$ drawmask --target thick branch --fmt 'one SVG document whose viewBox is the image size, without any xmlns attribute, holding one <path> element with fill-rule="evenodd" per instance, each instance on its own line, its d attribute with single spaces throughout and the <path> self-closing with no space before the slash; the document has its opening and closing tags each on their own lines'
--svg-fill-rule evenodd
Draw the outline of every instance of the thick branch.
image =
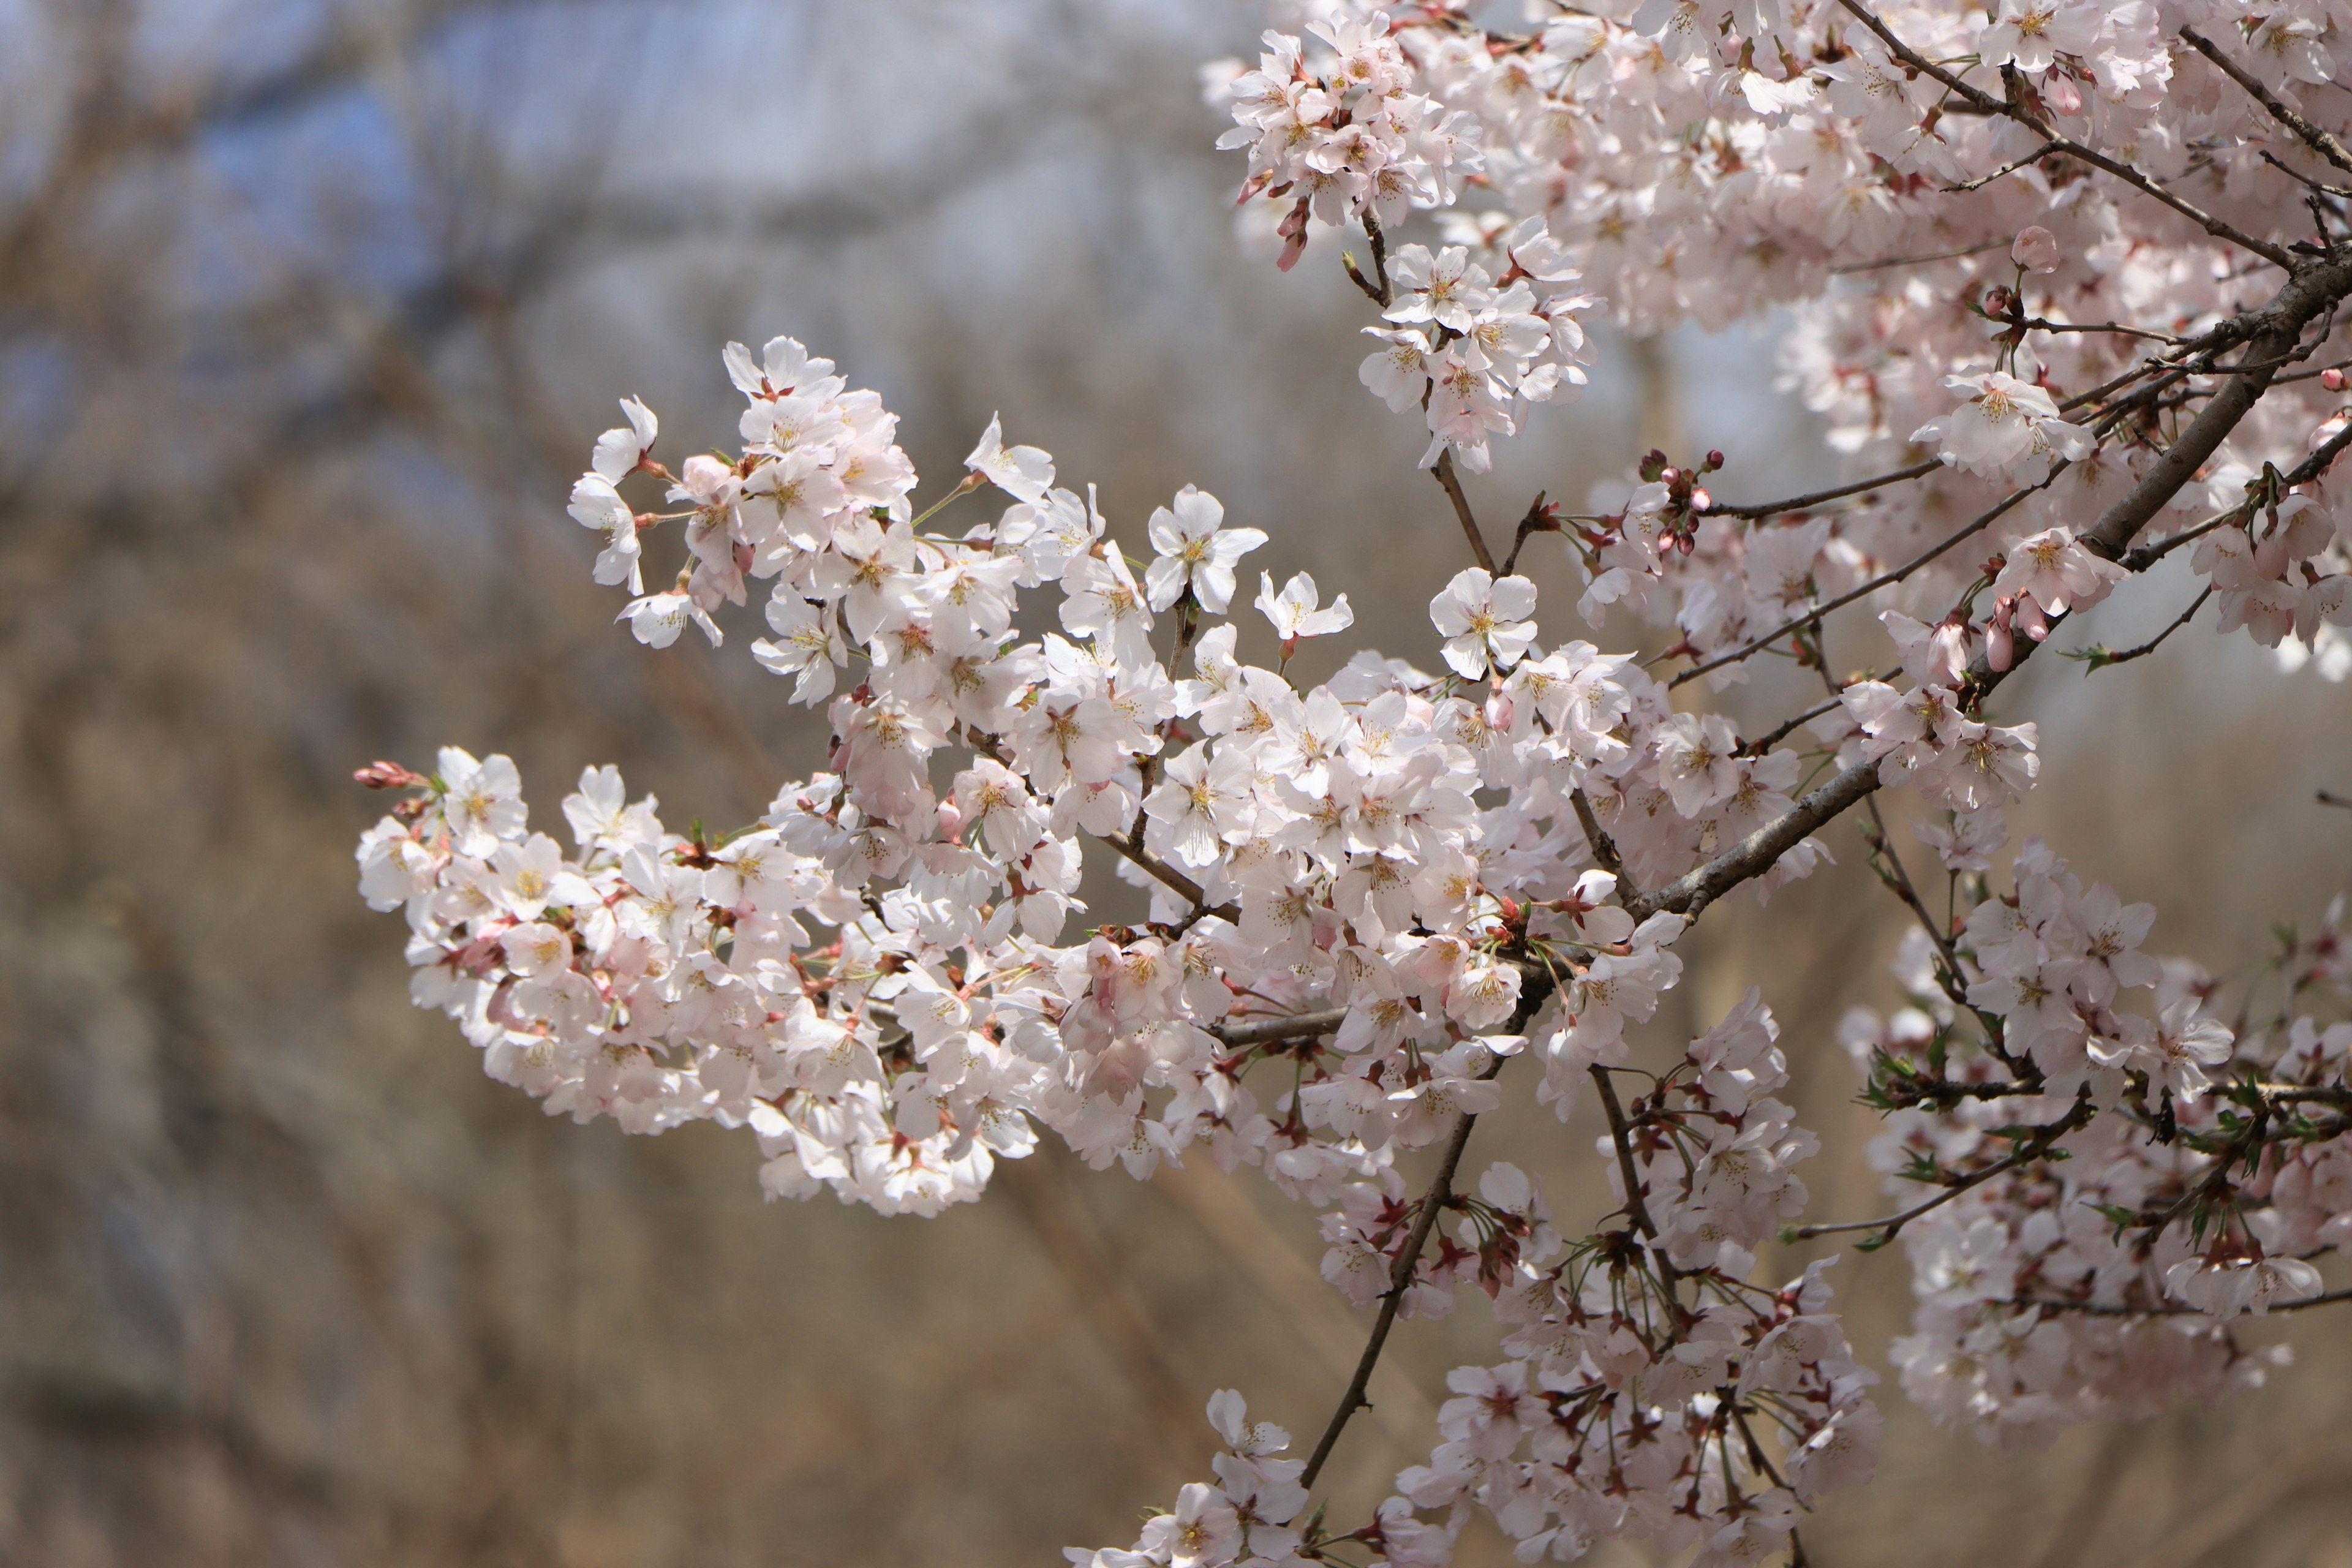
<svg viewBox="0 0 2352 1568">
<path fill-rule="evenodd" d="M 1218 1041 L 1231 1047 L 1242 1047 L 1317 1037 L 1333 1032 L 1345 1021 L 1349 1010 L 1344 1006 L 1222 1026 L 1209 1031 Z"/>
</svg>

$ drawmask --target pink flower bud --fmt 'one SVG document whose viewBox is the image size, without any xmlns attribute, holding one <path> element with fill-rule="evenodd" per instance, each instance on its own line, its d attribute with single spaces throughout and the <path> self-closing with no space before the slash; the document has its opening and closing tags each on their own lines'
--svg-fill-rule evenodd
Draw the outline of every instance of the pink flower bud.
<svg viewBox="0 0 2352 1568">
<path fill-rule="evenodd" d="M 2330 368 L 2322 372 L 2320 379 L 2324 387 L 2331 393 L 2341 393 L 2346 387 L 2346 376 L 2341 369 Z"/>
<path fill-rule="evenodd" d="M 356 783 L 372 789 L 397 789 L 415 787 L 427 782 L 425 777 L 395 763 L 385 761 L 378 761 L 355 772 L 352 776 Z"/>
<path fill-rule="evenodd" d="M 2012 247 L 2012 258 L 2019 267 L 2036 273 L 2048 274 L 2057 269 L 2063 258 L 2054 237 L 2047 228 L 2033 225 L 2020 232 Z"/>
</svg>

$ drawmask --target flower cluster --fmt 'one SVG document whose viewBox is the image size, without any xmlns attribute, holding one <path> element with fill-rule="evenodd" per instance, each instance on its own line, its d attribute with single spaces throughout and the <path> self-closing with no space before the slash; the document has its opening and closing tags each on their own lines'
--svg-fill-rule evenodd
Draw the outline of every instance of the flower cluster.
<svg viewBox="0 0 2352 1568">
<path fill-rule="evenodd" d="M 1412 89 L 1416 72 L 1381 16 L 1362 19 L 1328 18 L 1307 28 L 1314 57 L 1299 37 L 1269 32 L 1257 69 L 1212 70 L 1212 94 L 1230 104 L 1236 126 L 1218 140 L 1220 148 L 1249 148 L 1251 170 L 1242 199 L 1262 195 L 1289 207 L 1280 226 L 1283 269 L 1294 265 L 1307 243 L 1309 216 L 1333 226 L 1353 216 L 1387 228 L 1400 225 L 1410 210 L 1449 205 L 1481 163 L 1476 121 L 1467 112 L 1448 110 Z"/>
<path fill-rule="evenodd" d="M 360 843 L 362 894 L 407 918 L 415 999 L 455 1016 L 490 1071 L 562 1111 L 652 1133 L 694 1120 L 751 1131 L 766 1192 L 933 1214 L 1052 1133 L 1092 1165 L 1141 1176 L 1200 1153 L 1318 1208 L 1326 1278 L 1377 1322 L 1442 1314 L 1475 1284 L 1501 1326 L 1500 1361 L 1455 1372 L 1434 1450 L 1367 1523 L 1341 1533 L 1307 1504 L 1315 1473 L 1226 1392 L 1209 1409 L 1225 1449 L 1129 1550 L 1072 1554 L 1091 1568 L 1363 1560 L 1437 1568 L 1475 1505 L 1538 1559 L 1633 1537 L 1727 1563 L 1792 1551 L 1801 1513 L 1872 1467 L 1877 1420 L 1816 1266 L 1779 1289 L 1752 1282 L 1763 1242 L 1853 1230 L 1910 1247 L 1919 1316 L 1893 1359 L 1930 1410 L 2002 1438 L 2217 1394 L 2272 1365 L 2235 1320 L 2330 1299 L 2318 1267 L 2352 1235 L 2352 1026 L 2314 1008 L 2352 985 L 2337 911 L 2279 957 L 2276 1016 L 2223 1026 L 2204 976 L 2141 951 L 2155 917 L 2029 842 L 2000 895 L 1986 880 L 2041 767 L 2036 725 L 1990 719 L 1986 700 L 2038 647 L 2174 546 L 2190 546 L 2222 623 L 2339 679 L 2352 668 L 2352 572 L 2326 486 L 2352 430 L 2326 352 L 2352 284 L 2336 60 L 2345 18 L 2315 0 L 2251 12 L 2213 0 L 1855 5 L 1820 0 L 1634 0 L 1541 13 L 1520 35 L 1461 0 L 1326 0 L 1306 33 L 1269 32 L 1259 68 L 1212 72 L 1288 268 L 1318 225 L 1362 226 L 1370 265 L 1344 264 L 1379 313 L 1360 379 L 1395 411 L 1423 411 L 1426 450 L 1478 562 L 1434 595 L 1415 662 L 1363 649 L 1319 685 L 1292 678 L 1298 643 L 1347 630 L 1354 610 L 1302 572 L 1236 607 L 1244 559 L 1276 542 L 1194 486 L 1125 527 L 992 422 L 955 483 L 923 510 L 893 414 L 789 338 L 727 351 L 741 447 L 665 464 L 655 413 L 631 399 L 571 494 L 634 636 L 658 649 L 763 597 L 751 657 L 828 721 L 826 763 L 735 831 L 676 833 L 604 768 L 562 804 L 572 845 L 532 832 L 513 764 L 446 749 L 430 775 L 379 763 L 362 780 L 408 794 Z M 1690 921 L 1739 886 L 1763 898 L 1828 857 L 1814 831 L 1883 785 L 1916 789 L 1953 902 L 1939 920 L 1879 830 L 1868 861 L 1920 923 L 1903 966 L 1918 1006 L 1846 1027 L 1887 1126 L 1874 1155 L 1907 1206 L 1880 1220 L 1810 1226 L 1778 1029 L 1755 992 L 1657 1076 L 1634 1061 Z M 1538 497 L 1498 564 L 1462 485 L 1530 415 L 1583 384 L 1591 289 L 1634 331 L 1785 310 L 1784 387 L 1823 417 L 1852 481 L 1778 503 L 1719 500 L 1724 459 L 1649 456 L 1577 512 Z M 1596 1094 L 1616 1213 L 1571 1239 L 1515 1166 L 1452 1184 L 1475 1119 L 1522 1092 L 1568 1116 Z M 1590 627 L 1621 610 L 1663 629 L 1655 659 L 1546 634 L 1525 549 L 1567 548 Z M 1732 684 L 1769 654 L 1821 674 L 1828 700 L 1754 736 L 1675 689 Z M 1884 631 L 1876 676 L 1832 677 L 1829 616 L 1853 603 Z M 1136 910 L 1072 930 L 1087 857 L 1115 858 Z M 648 555 L 675 524 L 674 577 Z"/>
<path fill-rule="evenodd" d="M 409 916 L 417 999 L 460 1018 L 493 1072 L 579 1117 L 610 1113 L 637 1131 L 707 1118 L 754 1131 L 772 1195 L 833 1188 L 884 1209 L 927 1211 L 976 1195 L 996 1158 L 1024 1154 L 1042 1123 L 1097 1166 L 1118 1160 L 1139 1176 L 1201 1144 L 1317 1202 L 1346 1201 L 1327 1222 L 1367 1259 L 1402 1238 L 1352 1229 L 1359 1194 L 1393 1188 L 1392 1160 L 1495 1100 L 1488 1074 L 1534 1036 L 1564 1113 L 1586 1064 L 1622 1059 L 1622 1028 L 1676 979 L 1675 914 L 1629 919 L 1592 855 L 1576 802 L 1611 825 L 1635 874 L 1665 880 L 1789 806 L 1794 753 L 1747 754 L 1723 721 L 1673 712 L 1658 682 L 1584 643 L 1539 647 L 1531 583 L 1467 570 L 1431 604 L 1448 677 L 1365 658 L 1312 690 L 1237 658 L 1236 563 L 1266 539 L 1190 487 L 1147 521 L 1148 562 L 1132 564 L 1095 504 L 1055 485 L 1051 458 L 987 431 L 949 500 L 987 485 L 1010 499 L 1000 517 L 956 538 L 925 530 L 890 415 L 788 338 L 726 356 L 747 403 L 739 459 L 696 455 L 674 476 L 652 455 L 658 425 L 635 403 L 573 495 L 609 537 L 599 574 L 642 574 L 644 536 L 678 522 L 686 556 L 674 589 L 633 598 L 623 617 L 658 647 L 771 582 L 755 658 L 830 717 L 830 771 L 785 784 L 758 824 L 721 837 L 676 835 L 604 769 L 565 803 L 576 854 L 530 832 L 512 764 L 448 751 L 416 795 L 362 842 L 363 890 Z M 1150 922 L 1062 944 L 1087 843 L 1113 850 L 1153 893 Z M 1256 598 L 1282 648 L 1345 627 L 1351 613 L 1302 574 Z M 1022 641 L 1012 628 L 1024 590 L 1055 590 L 1062 633 Z M 666 482 L 673 512 L 633 514 L 619 494 L 634 474 Z M 1342 1008 L 1338 1027 L 1265 1037 L 1265 1020 Z M 1818 849 L 1794 854 L 1757 882 L 1760 892 L 1810 867 Z M 1190 659 L 1177 679 L 1154 636 Z"/>
<path fill-rule="evenodd" d="M 2352 557 L 2333 517 L 2308 492 L 2284 491 L 2274 470 L 2253 476 L 2237 466 L 2221 468 L 2195 492 L 2217 508 L 2189 561 L 2193 570 L 2209 580 L 2209 590 L 2218 600 L 2220 630 L 2242 630 L 2260 645 L 2278 649 L 2291 668 L 2314 653 L 2332 680 L 2352 672 L 2352 644 L 2342 629 L 2352 626 Z"/>
<path fill-rule="evenodd" d="M 1397 409 L 1425 400 L 1432 462 L 1450 446 L 1466 468 L 1484 468 L 1489 437 L 1517 429 L 1527 406 L 1574 385 L 1587 297 L 1538 302 L 1548 282 L 1592 289 L 1635 331 L 1792 308 L 1783 385 L 1822 415 L 1860 473 L 1903 471 L 1914 481 L 1767 527 L 1643 486 L 1594 495 L 1590 514 L 1561 531 L 1592 581 L 1582 609 L 1594 625 L 1615 605 L 1677 625 L 1683 651 L 1705 663 L 1801 621 L 1807 605 L 1914 560 L 1895 607 L 1934 620 L 1963 595 L 1986 550 L 1917 559 L 1964 519 L 1988 517 L 1992 576 L 2100 510 L 2147 474 L 2169 438 L 2168 409 L 2198 405 L 2210 353 L 2245 340 L 2235 265 L 2250 241 L 2273 257 L 2302 238 L 2304 185 L 2327 161 L 2187 37 L 2192 33 L 2322 132 L 2345 132 L 2352 114 L 2312 87 L 2334 79 L 2341 23 L 2315 0 L 2247 17 L 2205 0 L 2126 6 L 2006 3 L 1968 11 L 1908 0 L 1860 15 L 1822 0 L 1751 5 L 1646 0 L 1548 15 L 1523 34 L 1495 30 L 1459 3 L 1399 6 L 1348 0 L 1315 32 L 1339 58 L 1310 70 L 1299 36 L 1272 33 L 1259 70 L 1211 72 L 1254 157 L 1244 199 L 1281 192 L 1293 261 L 1314 220 L 1392 226 L 1407 205 L 1295 196 L 1353 124 L 1342 104 L 1402 102 L 1454 126 L 1482 161 L 1471 181 L 1413 183 L 1414 203 L 1444 205 L 1447 248 L 1403 247 L 1379 286 L 1394 290 L 1362 379 Z M 2210 545 L 2226 615 L 2273 647 L 2290 635 L 2336 679 L 2352 666 L 2344 594 L 2284 554 L 2327 534 L 2323 513 L 2258 562 L 2223 540 Z M 2262 458 L 2333 434 L 2341 372 L 2287 376 L 2230 435 L 2216 471 L 2260 472 Z M 2051 618 L 2097 599 L 2076 562 L 2074 599 L 1985 595 L 1969 634 L 2000 660 L 2015 622 L 2038 641 Z M 1549 318 L 1557 358 L 1529 360 Z M 1943 466 L 1924 476 L 1904 468 L 1921 451 Z"/>
<path fill-rule="evenodd" d="M 1431 1460 L 1399 1476 L 1399 1491 L 1417 1509 L 1455 1510 L 1475 1500 L 1518 1543 L 1522 1559 L 1577 1557 L 1599 1537 L 1653 1540 L 1670 1552 L 1698 1544 L 1703 1563 L 1745 1563 L 1785 1548 L 1797 1520 L 1826 1490 L 1866 1480 L 1874 1464 L 1879 1418 L 1865 1394 L 1876 1376 L 1853 1362 L 1818 1264 L 1779 1290 L 1751 1285 L 1755 1247 L 1802 1208 L 1805 1192 L 1789 1169 L 1816 1148 L 1771 1093 L 1788 1081 L 1774 1022 L 1754 991 L 1715 1029 L 1690 1045 L 1684 1060 L 1625 1109 L 1598 1150 L 1621 1206 L 1617 1222 L 1564 1249 L 1544 1224 L 1523 1176 L 1506 1166 L 1488 1173 L 1475 1213 L 1490 1235 L 1531 1238 L 1500 1267 L 1483 1262 L 1509 1360 L 1453 1373 Z"/>
<path fill-rule="evenodd" d="M 1958 977 L 1923 935 L 1908 945 L 1897 969 L 1916 1005 L 1884 1020 L 1858 1009 L 1843 1034 L 1890 1117 L 1871 1157 L 1906 1198 L 1940 1190 L 1949 1198 L 1898 1228 L 1911 1255 L 1918 1308 L 1913 1331 L 1892 1351 L 1907 1393 L 1943 1420 L 2005 1443 L 2039 1440 L 2062 1425 L 2095 1418 L 2137 1417 L 2257 1383 L 2286 1352 L 2242 1344 L 2230 1321 L 2318 1296 L 2324 1281 L 2313 1260 L 2352 1240 L 2352 1126 L 2345 1119 L 2352 1023 L 2324 1024 L 2299 1006 L 2315 986 L 2350 994 L 2335 953 L 2340 899 L 2315 942 L 2289 947 L 2283 1004 L 2273 1031 L 2242 1037 L 2201 1012 L 2215 986 L 2190 965 L 2151 959 L 2136 951 L 2152 911 L 2081 885 L 2038 844 L 2027 846 L 2011 894 L 1978 903 L 1953 952 Z M 1953 995 L 1962 979 L 1966 1002 L 1997 1017 L 1999 1034 L 1970 1050 L 1959 1040 Z M 2153 1016 L 2115 1011 L 2118 989 L 2151 989 Z"/>
<path fill-rule="evenodd" d="M 1364 329 L 1385 345 L 1363 360 L 1359 378 L 1393 411 L 1423 407 L 1432 437 L 1421 465 L 1433 468 L 1450 448 L 1463 469 L 1485 473 L 1491 466 L 1489 434 L 1513 435 L 1528 404 L 1573 401 L 1588 380 L 1582 361 L 1587 337 L 1580 316 L 1597 303 L 1573 289 L 1580 276 L 1538 219 L 1529 219 L 1499 248 L 1507 268 L 1499 280 L 1461 247 L 1446 247 L 1434 255 L 1419 244 L 1405 244 L 1385 268 L 1388 326 Z"/>
</svg>

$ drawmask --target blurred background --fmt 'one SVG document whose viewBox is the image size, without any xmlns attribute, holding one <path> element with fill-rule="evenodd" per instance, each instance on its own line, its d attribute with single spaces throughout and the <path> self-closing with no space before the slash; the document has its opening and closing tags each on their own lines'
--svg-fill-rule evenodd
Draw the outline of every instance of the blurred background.
<svg viewBox="0 0 2352 1568">
<path fill-rule="evenodd" d="M 1064 1544 L 1121 1544 L 1213 1449 L 1200 1406 L 1223 1385 L 1310 1443 L 1346 1378 L 1366 1323 L 1318 1279 L 1311 1215 L 1203 1163 L 1139 1184 L 1051 1152 L 1003 1170 L 986 1202 L 931 1222 L 759 1199 L 751 1139 L 700 1126 L 654 1141 L 558 1121 L 483 1077 L 454 1026 L 407 1006 L 399 923 L 359 903 L 350 847 L 382 806 L 347 781 L 377 755 L 424 762 L 443 741 L 515 755 L 542 824 L 583 764 L 615 761 L 674 824 L 747 820 L 824 742 L 740 647 L 637 648 L 562 503 L 620 394 L 649 399 L 673 453 L 732 438 L 720 344 L 790 331 L 883 395 L 937 495 L 992 413 L 1101 495 L 1122 535 L 1187 481 L 1274 537 L 1251 566 L 1312 572 L 1391 652 L 1433 659 L 1423 605 L 1463 552 L 1414 432 L 1356 386 L 1365 311 L 1325 238 L 1288 278 L 1237 233 L 1197 65 L 1251 47 L 1263 18 L 1247 0 L 711 0 L 598 5 L 475 0 L 0 0 L 0 1563 L 23 1568 L 272 1564 L 622 1567 L 1057 1563 Z M 2251 969 L 2275 919 L 2311 923 L 2345 880 L 2352 816 L 2314 804 L 2315 787 L 2352 788 L 2352 692 L 2194 633 L 2093 680 L 2051 658 L 2001 693 L 2006 717 L 2043 721 L 2047 780 L 2019 825 L 2052 836 L 2082 873 L 2163 909 L 2150 949 Z M 1806 1525 L 1816 1563 L 2352 1564 L 2346 1322 L 2289 1320 L 2297 1369 L 2225 1406 L 2004 1456 L 1930 1426 L 1891 1388 L 1882 1479 Z M 1649 1042 L 1664 1052 L 1760 982 L 1829 1152 L 1806 1171 L 1822 1218 L 1883 1213 L 1834 1022 L 1853 1003 L 1885 1005 L 1900 919 L 1841 824 L 1834 868 L 1775 899 L 1712 910 Z M 1498 532 L 1538 488 L 1577 502 L 1653 445 L 1730 455 L 1717 494 L 1761 500 L 1828 471 L 1802 411 L 1773 395 L 1768 335 L 1602 342 L 1592 395 L 1522 437 L 1471 493 Z M 1444 1370 L 1486 1350 L 1475 1302 L 1446 1322 L 1406 1324 L 1332 1468 L 1345 1519 L 1426 1449 Z M 1605 1203 L 1590 1128 L 1519 1105 L 1482 1124 L 1473 1153 L 1539 1172 L 1564 1220 Z M 1908 1269 L 1892 1252 L 1837 1270 L 1866 1357 L 1904 1327 Z M 2082 634 L 2121 647 L 2164 624 L 2190 591 L 2159 573 Z M 1530 566 L 1559 617 L 1575 586 L 1558 553 Z M 1769 675 L 1736 703 L 1777 714 L 1806 699 Z M 1508 1563 L 1507 1542 L 1474 1526 L 1463 1562 Z"/>
</svg>

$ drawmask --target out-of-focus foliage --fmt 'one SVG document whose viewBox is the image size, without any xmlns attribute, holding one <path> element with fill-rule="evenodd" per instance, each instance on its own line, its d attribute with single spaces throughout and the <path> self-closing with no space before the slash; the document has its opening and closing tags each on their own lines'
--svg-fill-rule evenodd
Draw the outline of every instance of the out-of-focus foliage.
<svg viewBox="0 0 2352 1568">
<path fill-rule="evenodd" d="M 491 1084 L 451 1030 L 404 1005 L 403 965 L 351 893 L 355 764 L 451 740 L 511 751 L 535 780 L 612 760 L 683 819 L 740 820 L 815 743 L 745 661 L 637 650 L 593 585 L 562 495 L 618 393 L 644 393 L 698 446 L 728 431 L 715 345 L 789 330 L 886 395 L 922 468 L 947 474 L 994 408 L 1129 524 L 1189 480 L 1274 535 L 1268 567 L 1313 570 L 1415 656 L 1428 587 L 1461 564 L 1442 497 L 1412 469 L 1418 445 L 1355 386 L 1360 303 L 1336 275 L 1281 277 L 1242 258 L 1193 65 L 1247 41 L 1257 18 L 1233 0 L 565 5 L 502 0 L 0 1 L 0 1562 L 33 1564 L 997 1563 L 1114 1535 L 1202 1454 L 1202 1398 L 1239 1384 L 1267 1416 L 1311 1430 L 1343 1381 L 1361 1324 L 1313 1273 L 1318 1245 L 1206 1169 L 1139 1187 L 1046 1154 L 1006 1174 L 1004 1199 L 919 1226 L 825 1206 L 760 1207 L 742 1147 L 551 1124 Z M 2209 1416 L 2066 1441 L 2053 1460 L 1985 1455 L 1900 1415 L 1882 1484 L 1808 1533 L 1825 1561 L 2352 1562 L 2328 1503 L 2352 1478 L 2328 1435 L 2350 1360 L 2309 1335 L 2311 1373 Z M 2297 684 L 2297 718 L 2244 702 L 2235 651 L 2200 668 L 2157 659 L 2099 678 L 2105 742 L 2056 758 L 2038 813 L 2077 864 L 2191 921 L 2151 947 L 2252 958 L 2271 914 L 2315 911 L 2348 868 L 2280 865 L 2215 803 L 2250 756 L 2293 785 L 2352 784 L 2343 691 Z M 1733 455 L 1726 488 L 1775 493 L 1804 470 L 1799 427 L 1763 394 L 1753 347 L 1689 342 L 1612 350 L 1594 401 L 1522 442 L 1479 494 L 1512 512 L 1539 486 L 1573 498 L 1681 426 Z M 1845 874 L 1707 933 L 1686 1006 L 1714 1016 L 1705 955 L 1761 943 L 1806 954 L 1775 994 L 1819 1126 L 1849 1089 L 1826 1029 L 1843 1002 L 1874 993 L 1900 912 Z M 1366 1495 L 1427 1444 L 1428 1389 L 1469 1347 L 1439 1324 L 1402 1335 L 1339 1468 Z M 1864 1350 L 1896 1329 L 1906 1297 L 1891 1254 L 1854 1279 Z M 2167 750 L 2183 708 L 2239 710 L 2230 759 Z M 2094 701 L 2070 669 L 2021 683 L 2019 709 Z M 1826 1184 L 1823 1212 L 1866 1209 L 1874 1184 L 1857 1166 Z M 1528 1120 L 1566 1183 L 1591 1140 Z"/>
</svg>

